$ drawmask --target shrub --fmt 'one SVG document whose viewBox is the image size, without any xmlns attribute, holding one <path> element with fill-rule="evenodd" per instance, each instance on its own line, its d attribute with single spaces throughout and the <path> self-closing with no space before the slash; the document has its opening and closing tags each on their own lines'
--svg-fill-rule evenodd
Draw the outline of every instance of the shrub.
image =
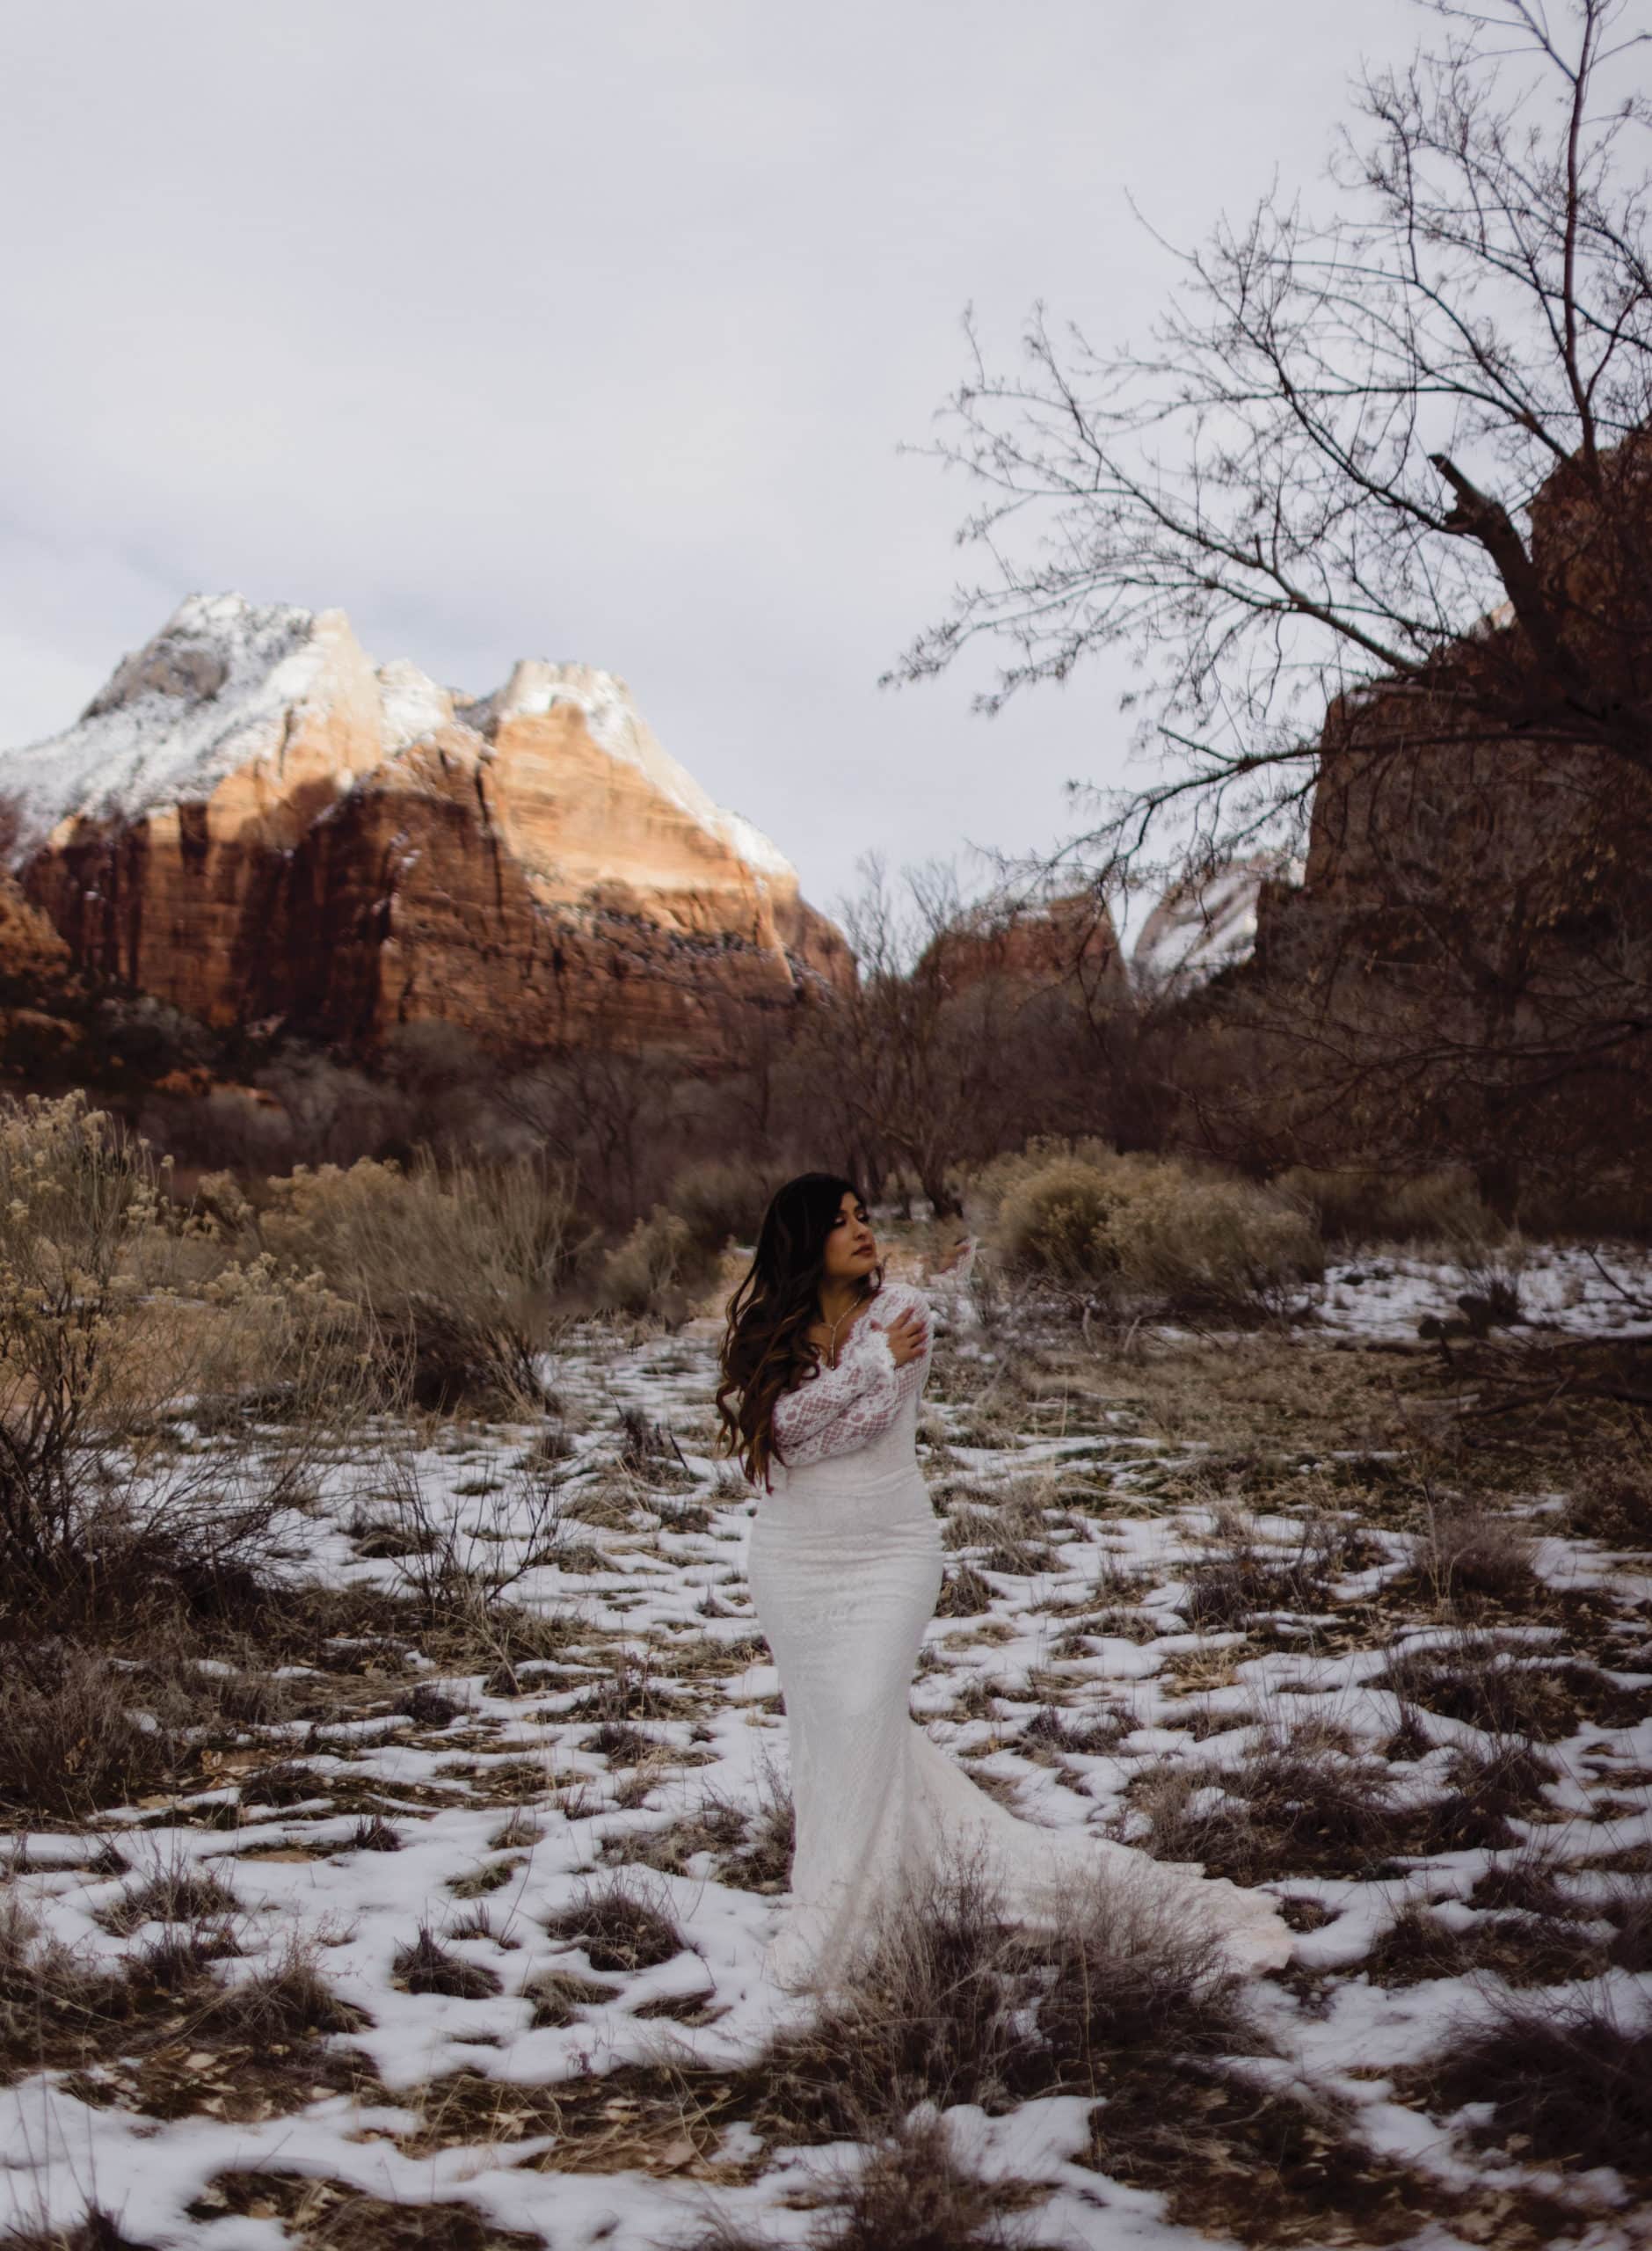
<svg viewBox="0 0 1652 2251">
<path fill-rule="evenodd" d="M 144 1693 L 131 1673 L 72 1643 L 10 1644 L 0 1669 L 0 1805 L 42 1814 L 76 1816 L 132 1800 L 165 1782 L 180 1752 L 177 1734 L 166 1723 L 138 1719 Z"/>
<path fill-rule="evenodd" d="M 761 1168 L 744 1160 L 710 1160 L 688 1166 L 673 1177 L 666 1199 L 667 1208 L 685 1222 L 695 1242 L 708 1251 L 719 1252 L 727 1242 L 753 1243 L 778 1178 Z"/>
<path fill-rule="evenodd" d="M 1471 1173 L 1457 1168 L 1410 1175 L 1355 1168 L 1321 1169 L 1295 1166 L 1276 1176 L 1275 1191 L 1311 1213 L 1321 1235 L 1328 1240 L 1370 1243 L 1427 1240 L 1470 1247 L 1496 1242 L 1505 1231 L 1480 1195 Z"/>
<path fill-rule="evenodd" d="M 440 1166 L 426 1154 L 407 1167 L 364 1159 L 349 1168 L 301 1169 L 270 1184 L 270 1206 L 249 1218 L 258 1242 L 287 1271 L 317 1274 L 331 1290 L 371 1319 L 388 1374 L 403 1376 L 416 1404 L 442 1411 L 471 1402 L 542 1403 L 543 1388 L 535 1363 L 551 1338 L 555 1305 L 589 1242 L 577 1219 L 571 1187 L 564 1174 L 526 1160 L 493 1166 L 463 1162 Z"/>
<path fill-rule="evenodd" d="M 593 1968 L 600 1971 L 628 1973 L 663 1963 L 684 1950 L 687 1941 L 663 1905 L 651 1904 L 616 1880 L 583 1887 L 570 1905 L 549 1917 L 545 1927 L 552 1938 L 582 1949 Z"/>
<path fill-rule="evenodd" d="M 1434 2104 L 1450 2111 L 1469 2104 L 1490 2107 L 1489 2121 L 1473 2129 L 1477 2138 L 1513 2148 L 1537 2160 L 1581 2169 L 1610 2165 L 1638 2185 L 1652 2179 L 1652 2026 L 1624 2023 L 1604 1992 L 1543 1993 L 1500 2001 L 1481 2024 L 1461 2024 L 1419 2075 Z"/>
<path fill-rule="evenodd" d="M 682 1320 L 689 1309 L 691 1293 L 707 1279 L 714 1263 L 685 1218 L 658 1205 L 648 1217 L 638 1220 L 628 1236 L 608 1254 L 601 1265 L 597 1299 L 601 1308 L 637 1316 L 653 1315 L 673 1322 Z"/>
<path fill-rule="evenodd" d="M 151 1419 L 175 1388 L 175 1369 L 156 1364 L 157 1338 L 140 1307 L 150 1278 L 145 1264 L 163 1242 L 160 1174 L 146 1151 L 75 1095 L 55 1103 L 32 1099 L 0 1108 L 0 1419 L 5 1439 L 0 1479 L 0 1577 L 9 1595 L 37 1599 L 90 1568 L 96 1542 L 95 1510 L 89 1504 L 81 1467 L 100 1440 Z"/>
<path fill-rule="evenodd" d="M 149 1151 L 76 1096 L 0 1106 L 0 1608 L 26 1618 L 33 1630 L 171 1602 L 219 1613 L 256 1593 L 256 1575 L 277 1545 L 281 1520 L 309 1480 L 300 1446 L 208 1454 L 178 1446 L 174 1420 L 186 1398 L 203 1423 L 226 1364 L 247 1356 L 244 1307 L 184 1307 L 171 1285 L 203 1242 L 202 1222 L 179 1213 L 165 1194 L 165 1173 Z M 260 1310 L 252 1325 L 266 1347 L 270 1332 Z"/>
<path fill-rule="evenodd" d="M 1109 1301 L 1232 1308 L 1274 1300 L 1292 1284 L 1321 1275 L 1324 1267 L 1317 1231 L 1306 1213 L 1282 1196 L 1241 1180 L 1150 1157 L 1117 1155 L 1094 1144 L 1044 1145 L 1018 1162 L 990 1168 L 982 1183 L 1002 1184 L 992 1238 L 1008 1267 Z"/>
<path fill-rule="evenodd" d="M 502 1991 L 502 1980 L 487 1966 L 465 1961 L 441 1944 L 427 1925 L 420 1923 L 415 1940 L 398 1948 L 392 1959 L 392 1978 L 411 1992 L 469 2000 L 490 1998 Z"/>
<path fill-rule="evenodd" d="M 1122 1274 L 1128 1293 L 1177 1305 L 1225 1308 L 1273 1301 L 1293 1284 L 1322 1277 L 1324 1261 L 1316 1229 L 1309 1220 L 1270 1191 L 1237 1179 L 1189 1175 L 1176 1168 L 1141 1166 L 1139 1190 L 1124 1200 L 1117 1225 Z"/>
<path fill-rule="evenodd" d="M 977 1868 L 964 1863 L 884 1917 L 851 1977 L 841 1981 L 812 2022 L 779 2033 L 757 2065 L 765 2120 L 773 2129 L 860 2138 L 927 2102 L 940 2109 L 972 2102 L 996 2111 L 1024 2101 L 1109 2086 L 1145 2060 L 1255 2051 L 1258 2040 L 1241 2006 L 1241 1980 L 1226 1966 L 1218 1942 L 1110 1876 L 1090 1890 L 1075 1888 L 1046 1931 L 1018 1929 L 1006 1920 L 995 1888 Z"/>
<path fill-rule="evenodd" d="M 1048 1161 L 1008 1188 L 997 1211 L 994 1245 L 1008 1266 L 1071 1285 L 1096 1284 L 1116 1276 L 1120 1264 L 1113 1225 L 1121 1199 L 1115 1174 L 1098 1162 L 1052 1154 Z"/>
</svg>

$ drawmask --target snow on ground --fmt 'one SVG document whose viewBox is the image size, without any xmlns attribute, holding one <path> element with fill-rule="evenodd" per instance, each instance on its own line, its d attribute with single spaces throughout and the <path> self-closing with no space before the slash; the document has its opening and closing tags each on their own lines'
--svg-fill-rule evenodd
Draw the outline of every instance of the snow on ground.
<svg viewBox="0 0 1652 2251">
<path fill-rule="evenodd" d="M 293 2178 L 417 2205 L 452 2199 L 564 2251 L 672 2241 L 713 2207 L 782 2242 L 804 2240 L 818 2187 L 857 2161 L 847 2147 L 761 2153 L 749 2126 L 689 2116 L 672 2129 L 621 2072 L 672 2056 L 686 2069 L 732 2070 L 799 2006 L 763 1987 L 757 1967 L 782 1905 L 715 1845 L 661 1868 L 673 1826 L 712 1803 L 737 1808 L 750 1833 L 787 1760 L 775 1673 L 755 1629 L 743 1572 L 753 1497 L 710 1453 L 714 1336 L 707 1325 L 630 1346 L 593 1329 L 557 1365 L 571 1450 L 560 1458 L 531 1431 L 455 1426 L 386 1478 L 384 1453 L 337 1463 L 303 1527 L 303 1572 L 394 1588 L 418 1569 L 390 1533 L 414 1489 L 424 1518 L 520 1573 L 511 1599 L 569 1624 L 554 1657 L 447 1678 L 388 1649 L 380 1669 L 296 1668 L 290 1686 L 322 1711 L 347 1690 L 354 1710 L 247 1735 L 217 1755 L 210 1788 L 106 1811 L 91 1833 L 40 1829 L 14 1839 L 11 1891 L 86 1962 L 118 1962 L 164 1931 L 110 1927 L 141 1883 L 193 1872 L 232 1890 L 237 1953 L 217 1971 L 230 1984 L 279 1959 L 296 1932 L 361 2026 L 324 2043 L 328 2067 L 296 2100 L 265 2094 L 254 2058 L 227 2072 L 211 2050 L 34 2072 L 0 2093 L 0 2218 L 67 2223 L 96 2201 L 134 2243 L 271 2251 L 289 2241 Z M 1212 1508 L 1178 1486 L 1197 1455 L 1153 1446 L 1105 1402 L 1032 1400 L 1016 1429 L 988 1428 L 969 1397 L 937 1395 L 925 1411 L 928 1468 L 957 1563 L 979 1570 L 991 1598 L 979 1614 L 935 1619 L 914 1683 L 913 1708 L 937 1739 L 1032 1819 L 1139 1839 L 1150 1825 L 1132 1784 L 1153 1761 L 1179 1761 L 1214 1808 L 1248 1755 L 1313 1723 L 1350 1762 L 1381 1760 L 1401 1810 L 1449 1797 L 1455 1753 L 1488 1747 L 1483 1730 L 1445 1714 L 1398 1751 L 1414 1703 L 1391 1683 L 1396 1656 L 1423 1664 L 1451 1633 L 1395 1607 L 1392 1641 L 1354 1628 L 1388 1603 L 1411 1563 L 1406 1537 L 1352 1516 L 1317 1617 L 1280 1618 L 1261 1639 L 1190 1622 L 1187 1566 L 1216 1536 Z M 1535 1838 L 1582 1890 L 1652 1861 L 1652 1679 L 1643 1610 L 1594 1706 L 1545 1745 L 1555 1773 L 1499 1848 L 1481 1842 L 1394 1854 L 1372 1874 L 1277 1879 L 1302 1927 L 1296 1968 L 1255 1989 L 1282 2073 L 1349 2102 L 1368 2142 L 1455 2189 L 1503 2176 L 1394 2090 L 1458 2014 L 1489 2005 L 1483 1976 L 1376 1982 L 1359 1964 L 1405 1908 L 1430 1901 L 1465 1928 L 1496 1921 L 1470 1896 Z M 1207 2240 L 1166 2218 L 1161 2198 L 1081 2165 L 1087 2105 L 1065 2097 L 995 2119 L 960 2108 L 948 2129 L 978 2168 L 1044 2182 L 1049 2201 L 1025 2217 L 1032 2241 L 1170 2250 Z M 638 1969 L 606 1968 L 546 1926 L 612 1869 L 676 1919 L 687 1947 Z M 1337 1268 L 1326 1286 L 1325 1324 L 1371 1337 L 1405 1335 L 1472 1278 L 1391 1257 Z M 1526 1305 L 1566 1330 L 1613 1324 L 1623 1300 L 1576 1253 L 1530 1254 L 1520 1278 Z M 1604 2251 L 1642 2239 L 1621 2185 L 1597 2176 L 1582 2199 L 1575 2241 Z M 471 1976 L 460 1992 L 415 1992 L 404 1960 L 423 1926 Z M 968 1510 L 1015 1509 L 1026 1552 L 1000 1552 Z M 1539 1552 L 1546 1580 L 1592 1560 L 1588 1544 L 1547 1536 Z M 1275 1557 L 1294 1553 L 1302 1524 L 1284 1508 L 1253 1528 Z M 1554 1659 L 1553 1630 L 1503 1637 L 1510 1665 Z M 562 2009 L 535 2006 L 535 1982 L 557 1972 L 584 1981 Z M 1652 1978 L 1606 1971 L 1639 2007 L 1652 2000 Z M 1646 1282 L 1621 1257 L 1605 1269 L 1632 1292 Z M 1435 2251 L 1460 2240 L 1442 2225 L 1417 2233 Z"/>
<path fill-rule="evenodd" d="M 1324 1285 L 1303 1294 L 1301 1311 L 1326 1329 L 1376 1340 L 1414 1339 L 1423 1318 L 1457 1319 L 1463 1295 L 1482 1296 L 1500 1279 L 1517 1293 L 1521 1327 L 1559 1336 L 1638 1337 L 1652 1335 L 1652 1256 L 1641 1248 L 1621 1244 L 1536 1243 L 1517 1246 L 1505 1253 L 1488 1251 L 1482 1264 L 1466 1264 L 1384 1251 L 1338 1260 L 1328 1268 Z"/>
</svg>

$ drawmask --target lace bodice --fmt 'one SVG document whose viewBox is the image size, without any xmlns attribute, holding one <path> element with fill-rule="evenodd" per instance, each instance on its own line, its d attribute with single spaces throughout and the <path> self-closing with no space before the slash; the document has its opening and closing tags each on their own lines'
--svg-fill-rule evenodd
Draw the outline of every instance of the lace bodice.
<svg viewBox="0 0 1652 2251">
<path fill-rule="evenodd" d="M 773 1431 L 779 1462 L 788 1471 L 868 1447 L 894 1428 L 909 1405 L 914 1410 L 931 1372 L 936 1312 L 954 1324 L 967 1321 L 974 1315 L 965 1289 L 973 1251 L 958 1266 L 930 1279 L 926 1292 L 903 1283 L 886 1283 L 848 1331 L 835 1367 L 825 1366 L 780 1398 L 774 1411 Z M 914 1307 L 926 1316 L 924 1344 L 914 1359 L 897 1368 L 884 1331 Z"/>
<path fill-rule="evenodd" d="M 922 1294 L 905 1285 L 886 1285 L 854 1323 L 834 1368 L 826 1366 L 776 1401 L 773 1418 L 773 1437 L 781 1460 L 789 1469 L 858 1450 L 883 1434 L 897 1420 L 905 1403 L 921 1394 L 933 1353 L 933 1323 L 928 1324 L 923 1349 L 904 1366 L 897 1367 L 885 1333 L 890 1323 L 914 1307 L 928 1312 Z"/>
</svg>

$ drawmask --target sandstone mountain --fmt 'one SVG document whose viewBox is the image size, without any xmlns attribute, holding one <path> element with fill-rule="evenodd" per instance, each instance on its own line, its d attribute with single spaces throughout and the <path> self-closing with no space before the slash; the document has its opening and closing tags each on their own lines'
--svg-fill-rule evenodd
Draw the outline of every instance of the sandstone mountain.
<svg viewBox="0 0 1652 2251">
<path fill-rule="evenodd" d="M 961 993 L 989 980 L 1030 992 L 1059 990 L 1081 996 L 1102 1014 L 1127 1009 L 1131 1004 L 1130 980 L 1105 900 L 1088 891 L 1029 897 L 996 893 L 964 912 L 955 925 L 935 939 L 926 956 L 952 991 Z"/>
<path fill-rule="evenodd" d="M 0 761 L 0 787 L 16 812 L 15 867 L 25 892 L 63 936 L 76 965 L 157 997 L 215 1026 L 278 1023 L 307 1037 L 368 1051 L 399 1025 L 432 1019 L 456 1024 L 499 1053 L 583 1042 L 716 1052 L 742 1004 L 783 1008 L 851 974 L 842 936 L 801 899 L 796 872 L 763 835 L 712 800 L 653 739 L 620 680 L 582 666 L 525 660 L 494 694 L 474 699 L 439 686 L 406 661 L 375 667 L 341 612 L 255 606 L 235 594 L 187 599 L 152 642 L 123 661 L 75 726 Z"/>
</svg>

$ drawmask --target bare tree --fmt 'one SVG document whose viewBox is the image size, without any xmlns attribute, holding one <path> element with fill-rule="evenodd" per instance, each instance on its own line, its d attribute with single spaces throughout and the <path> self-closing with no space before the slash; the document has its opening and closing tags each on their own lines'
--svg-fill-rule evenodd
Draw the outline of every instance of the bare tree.
<svg viewBox="0 0 1652 2251">
<path fill-rule="evenodd" d="M 1270 1120 L 1271 1153 L 1355 1147 L 1471 1158 L 1508 1203 L 1510 1144 L 1555 1116 L 1556 1089 L 1595 1089 L 1597 1144 L 1647 1106 L 1652 956 L 1644 868 L 1652 825 L 1652 182 L 1629 161 L 1652 116 L 1628 74 L 1648 34 L 1624 29 L 1625 0 L 1488 0 L 1482 10 L 1433 0 L 1439 39 L 1403 69 L 1365 71 L 1331 166 L 1337 208 L 1321 219 L 1277 192 L 1180 259 L 1180 282 L 1146 348 L 1106 352 L 1034 315 L 1022 375 L 990 372 L 972 332 L 974 370 L 950 403 L 936 452 L 985 488 L 960 536 L 985 550 L 992 570 L 907 651 L 893 678 L 932 675 L 977 639 L 1009 645 L 985 709 L 1111 649 L 1139 659 L 1138 747 L 1158 754 L 1145 784 L 1112 794 L 1070 853 L 1116 884 L 1306 849 L 1305 884 L 1264 898 L 1262 957 L 1212 1008 L 1251 1078 L 1237 1107 L 1204 1057 L 1193 1068 L 1208 1112 Z M 1258 1051 L 1300 1099 L 1254 1079 Z"/>
<path fill-rule="evenodd" d="M 1647 252 L 1648 176 L 1624 169 L 1649 112 L 1639 94 L 1606 95 L 1648 34 L 1622 30 L 1626 0 L 1568 0 L 1560 29 L 1541 0 L 1491 0 L 1479 11 L 1441 2 L 1441 42 L 1403 69 L 1365 72 L 1331 165 L 1341 208 L 1321 220 L 1277 192 L 1180 258 L 1180 285 L 1146 349 L 1103 352 L 1037 310 L 1026 331 L 1024 373 L 993 373 L 970 329 L 973 368 L 946 409 L 936 453 L 986 489 L 959 538 L 983 550 L 991 567 L 906 652 L 890 678 L 910 681 L 941 671 L 971 642 L 989 638 L 1010 648 L 984 709 L 1112 648 L 1144 659 L 1139 739 L 1168 757 L 1153 780 L 1112 800 L 1090 845 L 1110 873 L 1145 870 L 1158 853 L 1223 855 L 1301 834 L 1319 768 L 1315 736 L 1327 704 L 1372 681 L 1432 683 L 1438 659 L 1500 604 L 1519 628 L 1441 716 L 1451 736 L 1522 733 L 1590 747 L 1624 769 L 1652 774 L 1650 463 L 1636 439 L 1652 416 L 1652 273 Z M 1589 567 L 1544 570 L 1532 552 L 1531 508 L 1555 477 L 1588 525 Z"/>
<path fill-rule="evenodd" d="M 1113 1045 L 1129 1013 L 1112 927 L 1099 896 L 1027 905 L 1013 897 L 965 901 L 954 869 L 939 863 L 906 871 L 897 885 L 875 855 L 862 861 L 862 889 L 838 910 L 858 968 L 855 984 L 798 1024 L 792 1108 L 801 1129 L 806 1114 L 873 1191 L 891 1174 L 914 1181 L 938 1216 L 960 1210 L 963 1168 L 1040 1133 L 1092 1131 L 1109 1125 Z"/>
</svg>

